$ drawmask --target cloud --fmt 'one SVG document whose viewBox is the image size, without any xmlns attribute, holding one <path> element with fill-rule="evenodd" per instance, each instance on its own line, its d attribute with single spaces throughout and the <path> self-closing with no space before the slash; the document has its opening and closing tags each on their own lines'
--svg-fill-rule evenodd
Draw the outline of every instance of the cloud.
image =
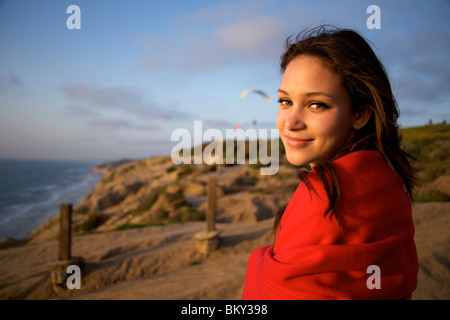
<svg viewBox="0 0 450 320">
<path fill-rule="evenodd" d="M 150 70 L 159 70 L 163 68 L 171 67 L 188 72 L 199 70 L 208 70 L 213 68 L 245 63 L 256 63 L 264 61 L 278 61 L 288 28 L 287 24 L 282 17 L 261 13 L 268 5 L 259 5 L 254 1 L 244 3 L 240 4 L 223 3 L 214 6 L 210 6 L 190 15 L 185 15 L 178 18 L 182 21 L 175 24 L 177 28 L 173 37 L 167 38 L 152 36 L 147 39 L 141 39 L 140 43 L 144 43 L 148 51 L 139 57 L 140 65 Z"/>
<path fill-rule="evenodd" d="M 9 88 L 20 87 L 24 84 L 23 83 L 21 79 L 16 75 L 15 74 L 11 74 L 7 76 L 0 76 L 0 92 L 5 91 Z"/>
<path fill-rule="evenodd" d="M 398 64 L 396 77 L 402 80 L 400 82 L 399 95 L 405 100 L 430 103 L 434 103 L 441 102 L 448 97 L 448 89 L 450 86 L 450 67 L 446 53 L 450 51 L 450 42 L 442 40 L 445 39 L 450 39 L 450 30 L 436 28 L 433 30 L 422 30 L 412 35 L 408 41 L 398 42 L 394 46 L 395 39 L 391 40 L 390 52 L 394 51 L 398 54 L 396 62 Z"/>
<path fill-rule="evenodd" d="M 231 129 L 235 127 L 236 123 L 233 123 L 233 122 L 221 119 L 206 119 L 202 121 L 203 130 L 206 130 L 211 128 L 218 129 L 223 131 L 227 129 Z"/>
<path fill-rule="evenodd" d="M 95 111 L 83 105 L 79 104 L 70 104 L 66 105 L 65 110 L 68 114 L 73 115 L 80 117 L 86 117 L 99 116 L 98 112 Z"/>
<path fill-rule="evenodd" d="M 135 90 L 130 88 L 120 87 L 103 88 L 101 87 L 94 88 L 82 83 L 78 83 L 74 84 L 62 86 L 62 90 L 70 100 L 84 102 L 92 107 L 125 109 L 134 105 L 143 105 L 143 97 Z"/>
<path fill-rule="evenodd" d="M 212 27 L 218 27 L 227 24 L 252 19 L 260 16 L 264 12 L 268 12 L 274 10 L 274 4 L 272 1 L 260 0 L 250 0 L 248 1 L 215 3 L 204 7 L 195 12 L 187 14 L 182 14 L 178 16 L 172 21 L 169 23 L 173 24 L 179 28 L 183 28 L 188 25 L 192 28 L 201 28 L 205 26 Z"/>
<path fill-rule="evenodd" d="M 82 117 L 87 116 L 96 116 L 109 110 L 115 110 L 124 113 L 127 117 L 132 116 L 139 119 L 154 120 L 162 120 L 177 119 L 189 117 L 187 113 L 171 108 L 164 109 L 154 102 L 150 102 L 144 98 L 144 94 L 137 89 L 125 87 L 99 87 L 89 86 L 83 83 L 76 83 L 62 86 L 61 89 L 65 95 L 69 102 L 66 106 L 67 111 Z"/>
<path fill-rule="evenodd" d="M 121 129 L 141 131 L 147 130 L 148 131 L 159 130 L 160 126 L 152 124 L 138 124 L 134 121 L 122 119 L 106 118 L 99 118 L 95 119 L 91 119 L 86 123 L 91 127 L 102 130 L 114 130 Z"/>
<path fill-rule="evenodd" d="M 235 53 L 242 58 L 262 60 L 270 60 L 279 55 L 281 45 L 284 40 L 284 34 L 287 29 L 283 20 L 277 17 L 262 16 L 249 20 L 241 21 L 231 25 L 227 25 L 217 29 L 215 33 L 216 46 L 222 49 L 225 54 Z"/>
<path fill-rule="evenodd" d="M 104 118 L 102 119 L 96 119 L 88 121 L 88 124 L 93 127 L 101 129 L 115 130 L 124 128 L 125 129 L 137 129 L 136 125 L 134 125 L 131 121 L 118 119 L 108 119 Z"/>
</svg>

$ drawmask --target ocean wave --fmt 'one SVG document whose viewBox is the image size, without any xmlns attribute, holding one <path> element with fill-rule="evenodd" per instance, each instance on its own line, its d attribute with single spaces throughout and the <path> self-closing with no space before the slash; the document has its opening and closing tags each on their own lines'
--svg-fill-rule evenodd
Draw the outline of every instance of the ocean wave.
<svg viewBox="0 0 450 320">
<path fill-rule="evenodd" d="M 29 188 L 16 194 L 16 199 L 21 201 L 21 203 L 10 204 L 2 207 L 0 214 L 0 238 L 5 237 L 25 237 L 40 224 L 59 213 L 59 205 L 62 203 L 71 203 L 75 205 L 79 204 L 90 191 L 95 187 L 99 180 L 99 176 L 94 173 L 88 172 L 85 174 L 81 174 L 77 181 L 71 180 L 73 183 L 64 183 L 62 178 L 62 185 L 46 184 Z M 33 194 L 40 194 L 37 201 L 36 196 L 29 196 Z M 24 201 L 24 197 L 28 195 L 28 203 Z"/>
<path fill-rule="evenodd" d="M 50 185 L 46 185 L 31 187 L 25 190 L 28 191 L 34 192 L 39 191 L 51 191 L 59 187 L 58 185 L 54 184 L 48 184 Z"/>
</svg>

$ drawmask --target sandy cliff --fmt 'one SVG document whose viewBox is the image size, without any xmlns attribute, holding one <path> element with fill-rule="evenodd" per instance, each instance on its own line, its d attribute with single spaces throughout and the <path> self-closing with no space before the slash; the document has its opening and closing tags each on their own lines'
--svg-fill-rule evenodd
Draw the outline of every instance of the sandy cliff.
<svg viewBox="0 0 450 320">
<path fill-rule="evenodd" d="M 169 157 L 156 157 L 124 163 L 110 170 L 105 171 L 97 187 L 78 205 L 74 209 L 73 217 L 74 233 L 111 230 L 132 225 L 164 224 L 168 223 L 204 220 L 207 209 L 207 188 L 210 177 L 215 176 L 218 182 L 217 194 L 218 196 L 216 222 L 257 222 L 272 217 L 275 211 L 289 200 L 298 183 L 295 173 L 296 169 L 288 164 L 281 164 L 277 176 L 261 176 L 258 166 L 244 165 L 222 165 L 218 174 L 215 166 L 199 165 L 174 165 Z M 58 217 L 54 217 L 35 229 L 29 236 L 31 243 L 56 238 L 58 233 Z"/>
</svg>

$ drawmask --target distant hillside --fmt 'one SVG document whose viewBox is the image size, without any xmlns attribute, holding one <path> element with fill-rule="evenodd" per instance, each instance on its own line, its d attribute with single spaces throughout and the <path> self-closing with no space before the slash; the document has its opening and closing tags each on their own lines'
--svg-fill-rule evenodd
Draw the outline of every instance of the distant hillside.
<svg viewBox="0 0 450 320">
<path fill-rule="evenodd" d="M 415 200 L 418 201 L 450 201 L 450 125 L 431 125 L 419 127 L 401 129 L 404 150 L 416 158 L 415 165 L 423 182 L 425 185 L 419 188 Z"/>
<path fill-rule="evenodd" d="M 135 160 L 127 159 L 121 159 L 121 160 L 106 162 L 102 163 L 95 167 L 91 169 L 92 172 L 101 173 L 101 174 L 105 174 L 111 171 L 121 165 Z"/>
</svg>

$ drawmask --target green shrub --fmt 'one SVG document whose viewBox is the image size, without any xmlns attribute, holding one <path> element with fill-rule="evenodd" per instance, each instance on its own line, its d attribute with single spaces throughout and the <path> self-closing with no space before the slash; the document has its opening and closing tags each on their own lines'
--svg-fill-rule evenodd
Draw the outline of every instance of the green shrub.
<svg viewBox="0 0 450 320">
<path fill-rule="evenodd" d="M 165 191 L 166 187 L 161 187 L 153 190 L 143 199 L 135 210 L 134 214 L 138 214 L 149 210 L 157 200 L 160 194 Z"/>
<path fill-rule="evenodd" d="M 205 213 L 202 211 L 198 211 L 195 207 L 187 206 L 183 206 L 179 208 L 176 210 L 175 215 L 172 219 L 172 222 L 178 222 L 197 221 L 205 221 Z"/>
<path fill-rule="evenodd" d="M 112 231 L 116 231 L 127 230 L 131 229 L 145 227 L 149 225 L 145 224 L 138 224 L 128 223 L 124 223 L 114 228 Z"/>
<path fill-rule="evenodd" d="M 415 203 L 416 202 L 427 202 L 450 201 L 450 195 L 448 195 L 436 190 L 433 190 L 428 192 L 415 195 L 413 199 Z"/>
<path fill-rule="evenodd" d="M 188 175 L 194 171 L 194 165 L 184 164 L 182 166 L 181 164 L 180 172 L 178 172 L 178 178 L 181 178 Z"/>
<path fill-rule="evenodd" d="M 100 213 L 96 212 L 90 214 L 87 220 L 85 221 L 74 230 L 77 232 L 86 232 L 91 231 L 95 229 L 105 222 L 107 218 L 106 216 Z"/>
</svg>

